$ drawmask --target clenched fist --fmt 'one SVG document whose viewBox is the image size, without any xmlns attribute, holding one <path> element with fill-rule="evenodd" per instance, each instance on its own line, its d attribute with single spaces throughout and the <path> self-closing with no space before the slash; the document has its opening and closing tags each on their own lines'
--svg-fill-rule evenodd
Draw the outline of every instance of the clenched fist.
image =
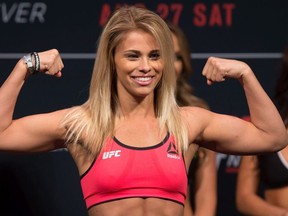
<svg viewBox="0 0 288 216">
<path fill-rule="evenodd" d="M 228 78 L 242 79 L 243 75 L 251 71 L 250 67 L 245 63 L 237 60 L 228 59 L 213 57 L 209 57 L 206 63 L 202 72 L 202 76 L 203 74 L 207 79 L 207 84 L 210 85 L 214 82 L 221 82 Z"/>
<path fill-rule="evenodd" d="M 51 75 L 58 77 L 61 77 L 62 75 L 61 71 L 64 67 L 61 57 L 57 49 L 52 49 L 43 52 L 39 52 L 38 54 L 40 59 L 40 72 L 42 72 L 46 74 Z"/>
</svg>

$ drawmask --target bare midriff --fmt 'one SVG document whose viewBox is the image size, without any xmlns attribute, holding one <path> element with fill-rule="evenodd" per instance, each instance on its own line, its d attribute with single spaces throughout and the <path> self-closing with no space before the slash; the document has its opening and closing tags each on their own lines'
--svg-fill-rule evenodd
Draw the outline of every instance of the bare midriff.
<svg viewBox="0 0 288 216">
<path fill-rule="evenodd" d="M 94 206 L 89 209 L 89 216 L 100 216 L 98 215 L 105 216 L 183 216 L 183 205 L 179 204 L 179 203 L 168 200 L 155 198 L 126 198 L 120 200 L 112 201 L 100 204 Z"/>
</svg>

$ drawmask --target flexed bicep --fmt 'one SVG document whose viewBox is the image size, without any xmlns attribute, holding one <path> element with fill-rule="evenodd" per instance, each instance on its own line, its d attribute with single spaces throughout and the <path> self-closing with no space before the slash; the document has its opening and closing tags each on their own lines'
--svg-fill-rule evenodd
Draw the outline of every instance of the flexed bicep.
<svg viewBox="0 0 288 216">
<path fill-rule="evenodd" d="M 29 116 L 25 117 L 12 121 L 11 125 L 4 130 L 0 134 L 0 151 L 10 151 L 31 152 L 46 151 L 61 147 L 64 147 L 65 129 L 61 125 L 61 121 L 65 112 L 67 111 L 63 110 L 50 113 L 34 115 Z"/>
<path fill-rule="evenodd" d="M 266 133 L 256 127 L 250 122 L 245 121 L 238 117 L 231 116 L 220 114 L 216 114 L 214 113 L 203 133 L 203 140 L 204 138 L 203 146 L 218 152 L 241 155 L 242 154 L 251 154 L 259 152 L 265 152 L 269 147 L 270 143 L 266 141 Z"/>
</svg>

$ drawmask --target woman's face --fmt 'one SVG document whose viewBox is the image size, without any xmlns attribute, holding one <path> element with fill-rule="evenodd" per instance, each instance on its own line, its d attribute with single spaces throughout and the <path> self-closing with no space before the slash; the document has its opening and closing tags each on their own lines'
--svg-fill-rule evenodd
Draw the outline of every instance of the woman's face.
<svg viewBox="0 0 288 216">
<path fill-rule="evenodd" d="M 176 75 L 177 78 L 182 71 L 183 69 L 183 63 L 181 55 L 181 52 L 178 39 L 174 33 L 172 33 L 173 44 L 174 46 L 175 58 L 176 56 L 174 63 L 174 64 Z"/>
<path fill-rule="evenodd" d="M 129 94 L 133 96 L 139 97 L 143 97 L 153 93 L 156 86 L 161 78 L 163 71 L 163 65 L 158 44 L 156 42 L 155 38 L 150 34 L 142 30 L 136 30 L 129 32 L 123 37 L 124 39 L 116 46 L 114 58 L 117 76 L 117 89 L 119 95 L 125 94 Z"/>
</svg>

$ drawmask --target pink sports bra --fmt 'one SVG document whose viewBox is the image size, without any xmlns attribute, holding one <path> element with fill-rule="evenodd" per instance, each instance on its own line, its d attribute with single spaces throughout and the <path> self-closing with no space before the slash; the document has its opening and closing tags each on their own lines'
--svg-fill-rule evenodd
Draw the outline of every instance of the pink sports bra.
<svg viewBox="0 0 288 216">
<path fill-rule="evenodd" d="M 95 205 L 105 202 L 119 199 L 137 197 L 141 197 L 145 198 L 150 197 L 166 199 L 177 202 L 183 205 L 186 197 L 187 181 L 187 174 L 184 161 L 182 155 L 178 154 L 173 136 L 169 132 L 162 142 L 156 145 L 142 148 L 128 146 L 122 143 L 114 137 L 108 140 L 97 158 L 90 167 L 81 177 L 82 190 L 86 203 L 88 209 Z"/>
</svg>

